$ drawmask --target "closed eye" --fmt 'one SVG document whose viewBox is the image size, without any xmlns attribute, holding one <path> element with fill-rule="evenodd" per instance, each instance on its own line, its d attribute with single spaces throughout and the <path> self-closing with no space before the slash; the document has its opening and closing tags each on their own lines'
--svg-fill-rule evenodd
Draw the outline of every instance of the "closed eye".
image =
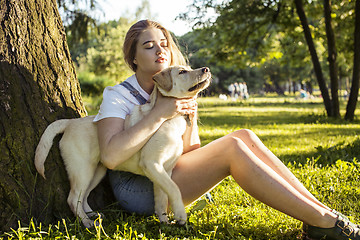
<svg viewBox="0 0 360 240">
<path fill-rule="evenodd" d="M 187 70 L 183 69 L 184 70 L 180 70 L 179 73 L 180 74 L 184 74 L 188 72 Z"/>
</svg>

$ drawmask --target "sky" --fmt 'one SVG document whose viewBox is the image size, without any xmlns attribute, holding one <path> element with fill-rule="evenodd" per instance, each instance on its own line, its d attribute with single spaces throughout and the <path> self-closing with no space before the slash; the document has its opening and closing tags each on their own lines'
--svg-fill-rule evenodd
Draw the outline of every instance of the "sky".
<svg viewBox="0 0 360 240">
<path fill-rule="evenodd" d="M 181 36 L 187 32 L 191 31 L 191 26 L 186 22 L 179 20 L 174 20 L 179 14 L 187 11 L 188 7 L 194 0 L 152 0 L 148 2 L 150 2 L 151 14 L 154 16 L 152 20 L 154 20 L 158 22 L 170 31 L 174 32 L 176 36 Z M 113 20 L 117 20 L 122 15 L 131 13 L 135 13 L 137 8 L 142 4 L 142 0 L 98 0 L 98 3 L 101 7 L 105 13 L 103 19 L 104 21 Z"/>
</svg>

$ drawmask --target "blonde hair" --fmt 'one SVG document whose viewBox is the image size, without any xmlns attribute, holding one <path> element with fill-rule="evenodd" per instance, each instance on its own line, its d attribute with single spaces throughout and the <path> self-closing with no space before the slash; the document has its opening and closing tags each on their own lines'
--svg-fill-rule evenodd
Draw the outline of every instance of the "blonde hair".
<svg viewBox="0 0 360 240">
<path fill-rule="evenodd" d="M 126 35 L 123 46 L 124 60 L 133 71 L 136 72 L 138 66 L 134 62 L 136 51 L 136 47 L 140 34 L 149 28 L 153 27 L 161 30 L 166 38 L 168 43 L 168 47 L 171 53 L 171 57 L 170 66 L 177 65 L 189 65 L 179 49 L 177 42 L 175 42 L 168 30 L 158 23 L 154 21 L 148 20 L 141 20 L 131 26 Z"/>
</svg>

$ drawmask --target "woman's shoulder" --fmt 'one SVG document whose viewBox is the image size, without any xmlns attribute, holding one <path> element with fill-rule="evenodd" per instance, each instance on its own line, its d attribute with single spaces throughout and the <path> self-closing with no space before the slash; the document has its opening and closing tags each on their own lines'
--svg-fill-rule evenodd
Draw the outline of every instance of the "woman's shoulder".
<svg viewBox="0 0 360 240">
<path fill-rule="evenodd" d="M 105 118 L 112 117 L 120 118 L 125 119 L 126 115 L 130 113 L 133 107 L 136 103 L 136 100 L 126 88 L 119 84 L 113 86 L 109 86 L 104 89 L 103 96 L 102 104 L 101 104 L 99 112 L 93 121 L 98 121 Z M 124 81 L 132 80 L 130 77 Z"/>
<path fill-rule="evenodd" d="M 129 91 L 124 87 L 124 85 L 120 83 L 113 86 L 109 86 L 105 87 L 104 91 L 104 95 L 107 94 L 119 94 L 123 95 L 125 93 Z M 136 78 L 135 75 L 131 75 L 133 76 L 128 77 L 124 82 L 130 83 L 132 85 L 134 83 L 134 79 L 136 82 Z"/>
</svg>

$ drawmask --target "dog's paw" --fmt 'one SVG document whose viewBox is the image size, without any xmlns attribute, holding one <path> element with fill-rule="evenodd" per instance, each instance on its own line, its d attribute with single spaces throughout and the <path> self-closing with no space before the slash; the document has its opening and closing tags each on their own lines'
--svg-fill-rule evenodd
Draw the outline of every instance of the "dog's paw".
<svg viewBox="0 0 360 240">
<path fill-rule="evenodd" d="M 101 223 L 103 218 L 104 218 L 103 214 L 94 212 L 90 213 L 92 214 L 87 213 L 87 215 L 90 217 L 82 219 L 82 221 L 83 225 L 87 228 L 91 228 L 95 226 L 99 226 Z"/>
<path fill-rule="evenodd" d="M 181 226 L 185 225 L 186 224 L 186 220 L 176 220 L 176 223 Z"/>
<path fill-rule="evenodd" d="M 88 218 L 84 218 L 83 220 L 82 218 L 82 222 L 85 228 L 89 228 L 87 229 L 94 227 L 94 220 L 92 220 Z"/>
<path fill-rule="evenodd" d="M 88 217 L 95 220 L 97 218 L 99 218 L 104 219 L 105 217 L 105 215 L 99 212 L 88 212 L 86 213 Z"/>
<path fill-rule="evenodd" d="M 186 215 L 185 208 L 184 210 L 176 213 L 174 211 L 174 217 L 175 219 L 177 224 L 180 225 L 185 225 L 186 223 L 187 217 L 187 213 Z"/>
<path fill-rule="evenodd" d="M 185 218 L 181 218 L 180 220 L 180 218 L 176 218 L 176 222 L 178 225 L 182 225 L 181 226 L 186 224 L 186 215 Z"/>
<path fill-rule="evenodd" d="M 162 223 L 169 224 L 169 220 L 167 214 L 168 213 L 161 213 L 163 214 L 158 214 L 159 219 L 160 223 Z"/>
</svg>

